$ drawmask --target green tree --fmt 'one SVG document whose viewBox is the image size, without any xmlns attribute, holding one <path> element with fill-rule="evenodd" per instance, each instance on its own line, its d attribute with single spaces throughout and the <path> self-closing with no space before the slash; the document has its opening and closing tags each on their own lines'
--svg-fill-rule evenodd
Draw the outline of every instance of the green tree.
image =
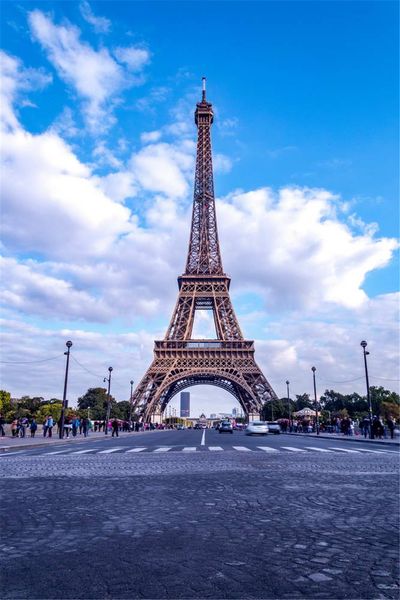
<svg viewBox="0 0 400 600">
<path fill-rule="evenodd" d="M 30 396 L 23 396 L 18 400 L 18 404 L 20 408 L 25 409 L 29 412 L 30 415 L 35 415 L 39 409 L 45 402 L 43 397 L 35 397 L 31 398 Z"/>
<path fill-rule="evenodd" d="M 12 407 L 11 402 L 11 393 L 4 390 L 0 390 L 0 413 L 4 415 L 11 410 Z"/>
<path fill-rule="evenodd" d="M 304 393 L 300 395 L 296 395 L 295 408 L 296 412 L 304 408 L 314 408 L 313 404 L 314 404 L 310 399 L 310 398 L 309 394 L 305 393 Z"/>
<path fill-rule="evenodd" d="M 381 386 L 370 386 L 370 394 L 373 414 L 381 414 L 381 407 L 382 403 L 391 403 L 395 405 L 400 406 L 400 396 L 396 393 L 386 389 Z"/>
<path fill-rule="evenodd" d="M 107 406 L 107 390 L 104 388 L 89 388 L 87 392 L 82 397 L 78 398 L 78 409 L 81 410 L 90 409 L 90 418 L 96 420 L 101 420 L 105 418 Z M 112 410 L 117 401 L 110 395 L 111 410 Z"/>
<path fill-rule="evenodd" d="M 128 401 L 120 401 L 112 405 L 111 410 L 111 417 L 115 417 L 119 419 L 126 420 L 130 419 L 129 418 L 130 412 L 130 402 Z"/>
<path fill-rule="evenodd" d="M 46 403 L 42 404 L 36 414 L 36 419 L 39 423 L 43 423 L 46 417 L 51 415 L 56 423 L 60 419 L 62 407 L 62 402 L 55 402 L 53 403 Z"/>
</svg>

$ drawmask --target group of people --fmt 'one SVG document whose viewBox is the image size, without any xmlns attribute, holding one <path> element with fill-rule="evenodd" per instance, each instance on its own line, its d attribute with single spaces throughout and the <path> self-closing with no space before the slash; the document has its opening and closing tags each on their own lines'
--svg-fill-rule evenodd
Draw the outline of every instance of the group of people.
<svg viewBox="0 0 400 600">
<path fill-rule="evenodd" d="M 389 416 L 384 423 L 382 418 L 375 415 L 372 420 L 372 424 L 370 424 L 370 419 L 365 417 L 357 422 L 349 417 L 337 418 L 332 419 L 331 425 L 327 425 L 323 422 L 320 423 L 320 432 L 326 431 L 329 433 L 340 433 L 347 436 L 351 436 L 359 434 L 367 438 L 372 432 L 371 438 L 381 439 L 386 438 L 390 435 L 391 440 L 394 438 L 394 431 L 396 423 L 393 417 Z M 297 433 L 311 433 L 316 431 L 316 423 L 307 419 L 301 420 L 294 420 L 289 423 L 286 419 L 285 427 L 281 425 L 282 430 Z"/>
</svg>

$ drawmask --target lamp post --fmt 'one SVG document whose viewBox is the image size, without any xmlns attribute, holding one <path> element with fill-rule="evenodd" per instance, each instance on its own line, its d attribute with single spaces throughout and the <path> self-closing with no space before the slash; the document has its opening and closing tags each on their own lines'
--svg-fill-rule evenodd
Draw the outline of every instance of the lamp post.
<svg viewBox="0 0 400 600">
<path fill-rule="evenodd" d="M 364 339 L 360 344 L 363 349 L 364 364 L 365 368 L 365 372 L 367 392 L 368 408 L 369 412 L 370 430 L 370 439 L 374 439 L 372 427 L 372 408 L 370 392 L 369 379 L 368 375 L 367 358 L 366 358 L 369 353 L 370 352 L 366 351 L 367 343 Z"/>
<path fill-rule="evenodd" d="M 132 379 L 130 382 L 130 408 L 129 417 L 130 425 L 131 427 L 132 417 L 132 403 L 133 389 L 133 385 L 134 381 Z"/>
<path fill-rule="evenodd" d="M 59 438 L 63 440 L 64 430 L 65 410 L 67 406 L 67 391 L 68 375 L 69 365 L 70 349 L 73 344 L 71 340 L 66 342 L 67 351 L 63 354 L 67 356 L 66 362 L 66 366 L 64 384 L 63 398 L 62 405 L 60 421 L 59 434 Z"/>
<path fill-rule="evenodd" d="M 315 406 L 316 420 L 316 430 L 318 436 L 319 434 L 319 421 L 318 406 L 317 402 L 316 383 L 315 374 L 316 368 L 314 365 L 311 369 L 313 373 L 313 377 L 314 395 Z"/>
<path fill-rule="evenodd" d="M 113 370 L 114 369 L 110 366 L 108 369 L 109 373 L 109 377 L 103 379 L 104 383 L 106 381 L 108 382 L 107 401 L 107 407 L 105 425 L 105 435 L 108 435 L 108 424 L 110 416 L 110 408 L 111 410 L 110 401 L 110 392 L 111 378 L 111 374 Z"/>
<path fill-rule="evenodd" d="M 290 426 L 291 418 L 290 401 L 289 388 L 289 384 L 290 384 L 289 380 L 286 380 L 287 393 L 288 409 L 288 418 L 289 422 L 288 427 L 289 427 L 289 431 L 290 433 L 291 424 Z"/>
</svg>

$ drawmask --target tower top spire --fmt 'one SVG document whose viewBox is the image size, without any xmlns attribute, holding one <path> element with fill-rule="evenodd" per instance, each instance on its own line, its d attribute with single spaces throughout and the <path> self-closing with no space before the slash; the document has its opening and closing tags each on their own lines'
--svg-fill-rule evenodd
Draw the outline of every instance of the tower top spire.
<svg viewBox="0 0 400 600">
<path fill-rule="evenodd" d="M 204 75 L 202 78 L 202 102 L 205 102 L 206 100 L 206 78 Z"/>
</svg>

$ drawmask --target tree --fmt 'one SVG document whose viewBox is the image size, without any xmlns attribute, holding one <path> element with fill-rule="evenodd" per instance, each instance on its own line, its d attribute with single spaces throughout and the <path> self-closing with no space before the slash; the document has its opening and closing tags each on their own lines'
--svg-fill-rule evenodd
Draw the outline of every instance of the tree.
<svg viewBox="0 0 400 600">
<path fill-rule="evenodd" d="M 111 417 L 115 417 L 119 419 L 125 420 L 129 420 L 130 412 L 130 405 L 131 407 L 130 401 L 120 401 L 112 405 L 111 410 Z"/>
<path fill-rule="evenodd" d="M 373 414 L 379 415 L 381 412 L 381 407 L 382 403 L 391 403 L 395 405 L 400 406 L 400 396 L 396 393 L 386 389 L 381 386 L 370 386 L 370 394 Z"/>
<path fill-rule="evenodd" d="M 82 397 L 78 398 L 77 404 L 79 410 L 90 409 L 90 418 L 96 420 L 101 420 L 105 419 L 107 406 L 107 390 L 104 388 L 89 388 L 87 392 Z M 110 401 L 112 410 L 116 403 L 115 399 L 110 395 Z"/>
<path fill-rule="evenodd" d="M 314 408 L 313 403 L 310 399 L 310 398 L 309 394 L 305 393 L 304 393 L 300 395 L 296 395 L 295 410 L 298 411 L 304 408 Z"/>
<path fill-rule="evenodd" d="M 42 404 L 36 414 L 36 419 L 39 423 L 43 423 L 47 416 L 51 415 L 56 423 L 60 419 L 62 407 L 62 402 L 56 402 L 54 403 L 48 403 Z"/>
<path fill-rule="evenodd" d="M 0 390 L 0 413 L 4 415 L 6 413 L 11 410 L 12 406 L 11 405 L 11 393 L 4 390 Z"/>
<path fill-rule="evenodd" d="M 24 396 L 19 399 L 18 404 L 21 408 L 26 409 L 29 413 L 29 414 L 33 415 L 38 411 L 40 407 L 44 402 L 44 398 L 42 397 L 36 397 L 32 398 L 29 396 Z"/>
</svg>

